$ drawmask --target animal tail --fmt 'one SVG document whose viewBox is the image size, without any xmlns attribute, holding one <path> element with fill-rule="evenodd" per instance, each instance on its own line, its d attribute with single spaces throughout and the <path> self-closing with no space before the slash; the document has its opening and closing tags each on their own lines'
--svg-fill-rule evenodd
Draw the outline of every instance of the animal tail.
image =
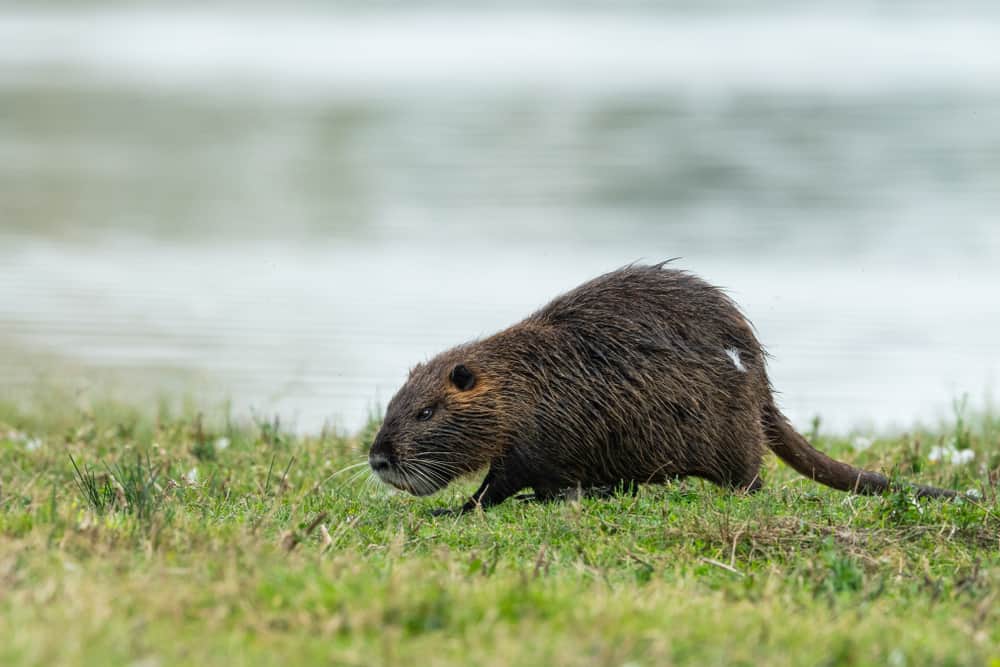
<svg viewBox="0 0 1000 667">
<path fill-rule="evenodd" d="M 794 429 L 777 407 L 772 404 L 765 407 L 763 414 L 763 424 L 767 441 L 773 452 L 803 476 L 835 489 L 866 495 L 879 495 L 889 490 L 892 485 L 889 479 L 881 474 L 857 468 L 831 458 L 822 452 L 812 447 L 808 441 Z M 937 497 L 950 498 L 959 495 L 956 491 L 921 485 L 914 485 L 915 495 L 919 497 Z"/>
</svg>

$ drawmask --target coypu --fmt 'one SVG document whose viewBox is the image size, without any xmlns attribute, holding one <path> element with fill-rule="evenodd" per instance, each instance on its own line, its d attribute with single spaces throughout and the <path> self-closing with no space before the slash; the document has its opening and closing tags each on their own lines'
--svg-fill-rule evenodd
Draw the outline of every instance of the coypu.
<svg viewBox="0 0 1000 667">
<path fill-rule="evenodd" d="M 697 476 L 731 489 L 753 492 L 761 488 L 760 468 L 765 445 L 802 475 L 839 490 L 878 495 L 891 487 L 888 478 L 829 458 L 796 432 L 775 404 L 765 366 L 766 353 L 735 303 L 721 290 L 686 272 L 665 267 L 666 262 L 650 266 L 631 265 L 598 277 L 557 298 L 521 322 L 487 338 L 457 346 L 412 369 L 408 379 L 388 405 L 385 419 L 369 451 L 369 465 L 384 482 L 418 496 L 434 493 L 458 477 L 489 467 L 482 485 L 458 512 L 494 505 L 530 486 L 538 499 L 554 498 L 569 489 L 598 490 Z M 951 497 L 954 491 L 915 485 L 916 495 Z"/>
</svg>

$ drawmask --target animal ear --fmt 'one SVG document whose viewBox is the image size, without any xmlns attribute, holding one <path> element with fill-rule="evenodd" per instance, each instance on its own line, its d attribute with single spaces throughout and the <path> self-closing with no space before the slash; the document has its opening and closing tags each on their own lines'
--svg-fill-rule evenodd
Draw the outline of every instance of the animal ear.
<svg viewBox="0 0 1000 667">
<path fill-rule="evenodd" d="M 476 378 L 472 372 L 463 364 L 458 364 L 453 369 L 450 374 L 449 378 L 452 384 L 461 391 L 467 391 L 473 388 L 476 383 Z"/>
</svg>

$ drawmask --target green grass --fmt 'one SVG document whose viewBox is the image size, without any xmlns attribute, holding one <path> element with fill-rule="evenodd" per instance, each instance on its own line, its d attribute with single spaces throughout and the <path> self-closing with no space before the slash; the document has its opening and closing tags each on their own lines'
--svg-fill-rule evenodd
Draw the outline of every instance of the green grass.
<svg viewBox="0 0 1000 667">
<path fill-rule="evenodd" d="M 245 424 L 166 413 L 150 418 L 123 406 L 105 405 L 83 411 L 51 408 L 44 413 L 0 406 L 0 665 L 344 664 L 349 665 L 979 665 L 1000 666 L 1000 507 L 995 490 L 1000 467 L 1000 420 L 964 417 L 950 426 L 877 441 L 857 452 L 850 438 L 819 435 L 818 446 L 839 457 L 910 480 L 981 491 L 979 502 L 917 501 L 905 492 L 874 498 L 852 497 L 811 484 L 771 458 L 766 469 L 766 490 L 751 497 L 733 496 L 695 479 L 641 490 L 638 496 L 547 504 L 509 502 L 484 514 L 435 518 L 430 508 L 457 505 L 474 486 L 472 480 L 425 500 L 398 495 L 351 475 L 365 468 L 332 474 L 360 460 L 374 424 L 356 438 L 327 433 L 307 438 L 286 433 L 276 420 Z M 930 448 L 947 444 L 976 452 L 971 464 L 930 463 Z"/>
</svg>

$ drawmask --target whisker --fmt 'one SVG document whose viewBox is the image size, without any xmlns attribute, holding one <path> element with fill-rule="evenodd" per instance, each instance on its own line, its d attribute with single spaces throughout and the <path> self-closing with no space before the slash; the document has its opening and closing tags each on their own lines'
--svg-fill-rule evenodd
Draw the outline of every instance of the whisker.
<svg viewBox="0 0 1000 667">
<path fill-rule="evenodd" d="M 435 491 L 442 486 L 440 482 L 431 476 L 429 469 L 421 469 L 419 472 L 426 485 L 424 490 L 430 493 Z"/>
<path fill-rule="evenodd" d="M 433 467 L 429 467 L 425 469 L 426 474 L 433 477 L 440 485 L 444 486 L 450 481 L 449 477 L 444 473 L 447 472 Z"/>
<path fill-rule="evenodd" d="M 428 492 L 432 492 L 436 488 L 432 481 L 428 479 L 426 475 L 420 468 L 412 468 L 411 471 L 414 483 L 413 488 L 417 493 L 424 494 Z"/>
<path fill-rule="evenodd" d="M 407 459 L 407 462 L 414 462 L 422 464 L 431 464 L 436 467 L 445 470 L 450 470 L 456 473 L 460 473 L 465 472 L 456 464 L 445 460 L 430 458 L 424 453 L 422 453 Z"/>
<path fill-rule="evenodd" d="M 358 463 L 350 465 L 335 472 L 325 478 L 315 485 L 317 489 L 324 486 L 334 478 L 339 475 L 349 470 L 360 467 L 362 465 L 367 464 L 367 459 Z"/>
<path fill-rule="evenodd" d="M 359 467 L 368 464 L 368 460 L 366 456 L 365 459 L 357 463 L 349 465 L 331 474 L 327 479 L 328 480 L 340 475 L 341 474 L 348 471 Z"/>
<path fill-rule="evenodd" d="M 408 489 L 413 488 L 413 486 L 409 472 L 404 468 L 400 468 L 399 470 L 402 480 L 404 489 Z"/>
<path fill-rule="evenodd" d="M 456 475 L 454 470 L 450 470 L 443 466 L 437 466 L 432 464 L 428 465 L 429 461 L 421 460 L 419 465 L 413 465 L 411 461 L 409 465 L 404 467 L 406 473 L 415 481 L 420 482 L 420 487 L 418 491 L 429 494 L 447 486 Z"/>
<path fill-rule="evenodd" d="M 421 462 L 426 461 L 438 463 L 443 464 L 441 465 L 458 466 L 457 462 L 442 458 L 434 458 L 425 454 L 421 454 L 409 458 L 406 460 L 415 461 L 419 461 Z"/>
<path fill-rule="evenodd" d="M 371 469 L 364 470 L 358 471 L 343 483 L 348 486 L 352 484 L 366 475 L 371 475 Z"/>
</svg>

